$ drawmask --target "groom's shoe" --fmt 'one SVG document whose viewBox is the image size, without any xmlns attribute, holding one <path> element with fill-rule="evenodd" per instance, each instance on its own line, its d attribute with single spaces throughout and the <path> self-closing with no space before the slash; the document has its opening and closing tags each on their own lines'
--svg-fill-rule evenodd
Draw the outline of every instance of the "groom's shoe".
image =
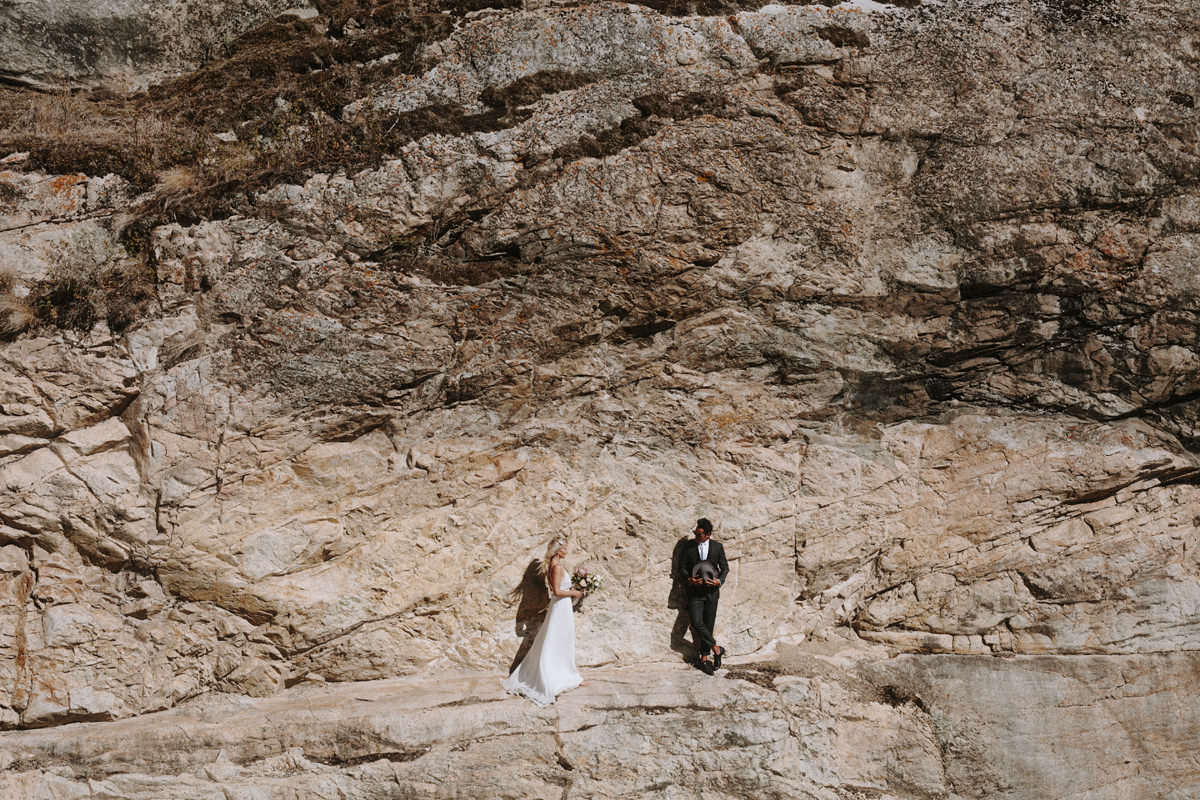
<svg viewBox="0 0 1200 800">
<path fill-rule="evenodd" d="M 713 661 L 714 671 L 721 667 L 722 658 L 724 654 L 724 648 L 720 646 L 714 646 L 713 651 Z"/>
<path fill-rule="evenodd" d="M 712 676 L 715 672 L 715 668 L 714 663 L 711 658 L 701 658 L 699 661 L 699 667 L 706 674 Z"/>
</svg>

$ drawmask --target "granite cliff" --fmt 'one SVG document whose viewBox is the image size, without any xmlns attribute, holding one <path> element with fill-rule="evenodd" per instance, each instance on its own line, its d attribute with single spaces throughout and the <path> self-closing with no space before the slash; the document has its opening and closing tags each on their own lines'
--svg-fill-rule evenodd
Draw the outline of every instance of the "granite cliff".
<svg viewBox="0 0 1200 800">
<path fill-rule="evenodd" d="M 1200 16 L 1195 5 L 1132 0 L 806 5 L 448 2 L 191 3 L 162 1 L 71 14 L 31 1 L 0 9 L 0 40 L 16 39 L 0 67 L 0 467 L 0 785 L 10 797 L 441 797 L 1190 798 L 1200 794 L 1193 744 L 1200 734 L 1200 148 Z M 528 564 L 558 531 L 606 584 L 576 618 L 586 685 L 545 711 L 500 692 L 499 681 L 537 620 Z M 733 655 L 713 679 L 687 667 L 668 603 L 671 549 L 699 515 L 711 517 L 733 560 L 717 626 Z"/>
</svg>

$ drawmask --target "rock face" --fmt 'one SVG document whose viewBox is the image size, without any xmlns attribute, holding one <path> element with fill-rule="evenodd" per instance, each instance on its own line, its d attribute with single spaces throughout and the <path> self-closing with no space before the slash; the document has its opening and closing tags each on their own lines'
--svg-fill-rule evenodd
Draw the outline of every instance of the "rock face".
<svg viewBox="0 0 1200 800">
<path fill-rule="evenodd" d="M 76 724 L 49 730 L 0 734 L 0 762 L 9 766 L 0 783 L 8 796 L 201 798 L 250 797 L 461 797 L 466 795 L 507 798 L 614 797 L 822 798 L 899 797 L 1019 798 L 1053 796 L 1186 798 L 1196 794 L 1190 742 L 1200 733 L 1200 717 L 1190 699 L 1196 676 L 1194 659 L 1184 655 L 1074 658 L 908 655 L 889 660 L 883 651 L 830 642 L 782 648 L 777 657 L 734 665 L 708 681 L 675 664 L 607 667 L 589 671 L 588 683 L 545 710 L 501 693 L 494 673 L 438 679 L 398 679 L 293 689 L 267 700 L 192 704 L 170 711 L 116 722 Z"/>
<path fill-rule="evenodd" d="M 5 158 L 0 185 L 0 523 L 0 650 L 12 673 L 0 686 L 0 728 L 0 743 L 12 796 L 276 796 L 460 796 L 682 796 L 700 790 L 719 797 L 1188 797 L 1200 792 L 1200 774 L 1188 750 L 1200 721 L 1193 697 L 1200 637 L 1200 160 L 1195 76 L 1200 37 L 1195 15 L 1142 0 L 1082 5 L 1016 2 L 921 6 L 537 5 L 516 9 L 330 2 L 304 24 L 276 21 L 229 46 L 230 56 L 187 82 L 212 121 L 184 116 L 204 143 L 149 188 L 135 175 L 46 172 L 56 149 Z M 558 532 L 606 585 L 578 618 L 578 655 L 591 684 L 545 712 L 498 695 L 498 682 L 537 623 L 537 581 L 528 568 Z M 699 515 L 713 519 L 733 561 L 717 624 L 734 664 L 715 682 L 680 665 L 669 574 L 672 548 Z M 231 104 L 228 78 L 237 68 L 267 106 Z M 245 53 L 285 52 L 293 36 L 306 50 L 269 71 Z M 304 157 L 302 175 L 279 171 L 278 153 Z M 284 689 L 302 680 L 380 684 Z M 353 711 L 359 691 L 381 710 Z"/>
<path fill-rule="evenodd" d="M 134 0 L 11 0 L 0 9 L 0 78 L 44 88 L 127 81 L 130 86 L 144 86 L 149 80 L 196 66 L 203 61 L 218 56 L 230 40 L 281 12 L 294 7 L 300 15 L 316 12 L 305 4 L 267 0 L 225 0 L 200 3 L 187 0 L 155 0 L 141 3 Z"/>
</svg>

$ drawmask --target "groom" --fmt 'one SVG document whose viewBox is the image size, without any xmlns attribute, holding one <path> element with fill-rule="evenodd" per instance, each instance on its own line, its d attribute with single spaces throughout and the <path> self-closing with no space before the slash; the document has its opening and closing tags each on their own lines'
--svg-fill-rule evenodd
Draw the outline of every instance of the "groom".
<svg viewBox="0 0 1200 800">
<path fill-rule="evenodd" d="M 713 633 L 721 586 L 728 574 L 729 569 L 723 546 L 720 542 L 711 539 L 713 528 L 712 523 L 705 517 L 697 521 L 694 531 L 695 538 L 685 546 L 680 557 L 677 577 L 686 588 L 688 613 L 693 633 L 693 641 L 698 651 L 700 668 L 710 676 L 718 668 L 725 651 L 723 647 L 716 645 Z"/>
</svg>

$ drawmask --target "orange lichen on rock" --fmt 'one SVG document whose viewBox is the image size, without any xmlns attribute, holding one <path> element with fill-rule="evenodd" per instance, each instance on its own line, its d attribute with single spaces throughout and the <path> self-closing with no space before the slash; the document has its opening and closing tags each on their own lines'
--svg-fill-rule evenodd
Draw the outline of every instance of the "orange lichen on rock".
<svg viewBox="0 0 1200 800">
<path fill-rule="evenodd" d="M 60 199 L 63 204 L 64 210 L 69 212 L 76 210 L 77 204 L 81 196 L 81 192 L 76 187 L 86 183 L 86 176 L 80 173 L 57 176 L 51 180 L 50 185 L 54 196 Z"/>
</svg>

